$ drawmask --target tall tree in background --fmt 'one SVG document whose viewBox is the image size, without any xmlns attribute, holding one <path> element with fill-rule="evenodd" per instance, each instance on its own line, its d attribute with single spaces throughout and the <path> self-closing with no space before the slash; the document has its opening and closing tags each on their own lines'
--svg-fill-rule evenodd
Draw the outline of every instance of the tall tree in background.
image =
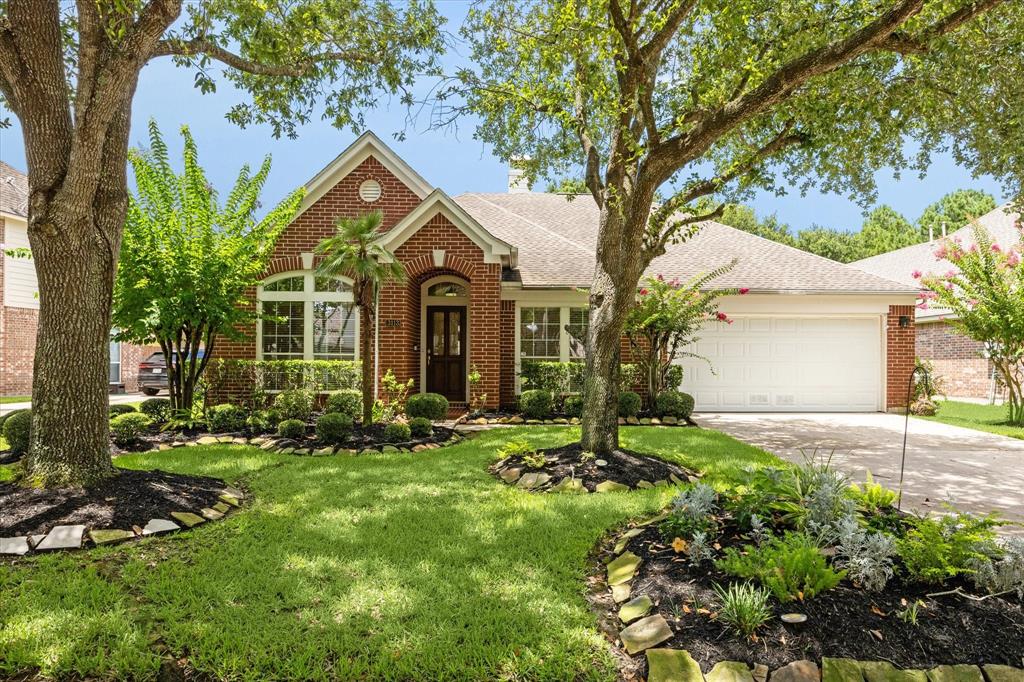
<svg viewBox="0 0 1024 682">
<path fill-rule="evenodd" d="M 0 5 L 0 102 L 21 121 L 29 176 L 28 232 L 38 277 L 40 309 L 33 382 L 33 419 L 28 472 L 34 483 L 53 486 L 87 484 L 114 473 L 108 450 L 107 385 L 112 288 L 128 202 L 126 169 L 132 101 L 142 68 L 161 56 L 195 72 L 195 85 L 206 92 L 215 89 L 215 66 L 224 67 L 225 78 L 252 98 L 233 107 L 227 116 L 239 124 L 268 123 L 276 134 L 292 135 L 322 100 L 325 116 L 337 125 L 362 125 L 358 112 L 376 103 L 378 93 L 404 93 L 418 73 L 431 68 L 441 45 L 438 14 L 428 0 L 411 0 L 399 10 L 386 0 L 192 0 L 182 17 L 185 0 L 4 0 Z"/>
<path fill-rule="evenodd" d="M 904 216 L 888 205 L 881 205 L 872 210 L 867 216 L 858 235 L 862 255 L 859 257 L 864 258 L 898 249 L 918 243 L 920 239 L 919 232 Z"/>
<path fill-rule="evenodd" d="M 991 195 L 983 191 L 971 189 L 961 189 L 949 193 L 925 209 L 917 222 L 920 242 L 943 237 L 943 225 L 948 233 L 968 225 L 971 221 L 996 208 L 996 201 Z"/>
<path fill-rule="evenodd" d="M 472 10 L 464 30 L 477 66 L 460 74 L 469 107 L 483 119 L 476 133 L 504 159 L 527 159 L 525 170 L 531 177 L 563 175 L 578 166 L 600 211 L 595 272 L 591 289 L 581 444 L 588 450 L 604 454 L 618 446 L 617 407 L 620 338 L 642 273 L 668 244 L 687 240 L 703 220 L 718 216 L 720 208 L 700 213 L 694 202 L 709 196 L 749 196 L 754 189 L 778 191 L 784 183 L 817 181 L 825 189 L 870 196 L 877 167 L 926 166 L 927 152 L 940 144 L 929 136 L 949 115 L 932 113 L 933 83 L 943 86 L 943 109 L 967 111 L 967 106 L 1016 107 L 1020 97 L 991 100 L 979 79 L 966 89 L 950 88 L 959 74 L 942 63 L 951 53 L 972 55 L 960 68 L 977 72 L 980 65 L 999 59 L 1020 78 L 1019 35 L 1024 26 L 1022 4 L 997 0 L 892 0 L 871 4 L 846 0 L 741 0 L 495 0 Z M 914 160 L 904 157 L 902 141 L 910 134 L 932 144 Z M 652 213 L 652 203 L 660 189 L 668 196 Z"/>
</svg>

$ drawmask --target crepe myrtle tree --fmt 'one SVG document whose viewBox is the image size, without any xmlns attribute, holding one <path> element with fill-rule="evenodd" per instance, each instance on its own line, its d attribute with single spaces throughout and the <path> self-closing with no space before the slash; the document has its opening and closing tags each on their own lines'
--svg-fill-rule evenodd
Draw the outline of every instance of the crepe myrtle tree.
<svg viewBox="0 0 1024 682">
<path fill-rule="evenodd" d="M 984 228 L 975 222 L 972 226 L 973 242 L 967 247 L 958 239 L 946 239 L 941 241 L 935 251 L 936 260 L 949 262 L 954 266 L 943 273 L 913 273 L 927 289 L 919 306 L 923 309 L 933 307 L 950 310 L 949 322 L 965 335 L 984 344 L 986 353 L 1007 390 L 1008 422 L 1024 426 L 1024 265 L 1022 261 L 1024 239 L 1014 244 L 1002 245 L 996 243 Z M 1023 228 L 1018 218 L 1018 230 Z"/>
<path fill-rule="evenodd" d="M 276 240 L 294 217 L 305 192 L 297 189 L 259 219 L 260 195 L 272 166 L 268 155 L 255 173 L 244 164 L 223 204 L 199 163 L 197 147 L 187 126 L 180 129 L 184 139 L 183 170 L 179 176 L 172 168 L 167 147 L 154 120 L 149 123 L 149 149 L 128 152 L 137 190 L 130 198 L 114 289 L 112 321 L 119 340 L 141 344 L 158 343 L 167 361 L 168 389 L 172 412 L 191 411 L 196 387 L 221 338 L 238 339 L 261 317 L 262 312 L 244 299 L 247 290 L 257 285 L 272 256 Z"/>
<path fill-rule="evenodd" d="M 620 338 L 642 274 L 669 244 L 687 241 L 705 220 L 716 217 L 725 199 L 736 200 L 759 190 L 782 192 L 785 184 L 819 184 L 824 190 L 845 192 L 871 200 L 874 170 L 884 166 L 925 168 L 930 150 L 942 147 L 946 126 L 960 134 L 965 156 L 979 139 L 994 156 L 993 172 L 1017 160 L 983 138 L 987 130 L 997 129 L 1004 142 L 1019 132 L 1007 111 L 1020 105 L 1011 83 L 1022 76 L 1019 51 L 1022 4 L 1003 0 L 888 0 L 872 3 L 844 0 L 545 0 L 496 0 L 473 8 L 462 31 L 471 47 L 474 66 L 463 69 L 436 124 L 443 125 L 469 109 L 482 119 L 475 134 L 506 160 L 518 159 L 530 181 L 580 172 L 599 210 L 595 271 L 589 293 L 590 316 L 582 430 L 583 448 L 605 454 L 618 446 L 617 401 Z M 999 75 L 1002 98 L 993 98 L 978 72 L 995 66 L 1008 69 Z M 907 159 L 902 142 L 909 137 L 921 141 L 921 153 Z M 722 198 L 711 210 L 697 210 L 697 199 Z M 976 131 L 970 121 L 983 118 L 1001 122 Z M 987 109 L 984 118 L 969 108 Z M 655 206 L 658 191 L 666 198 Z"/>
<path fill-rule="evenodd" d="M 408 102 L 408 89 L 419 74 L 433 70 L 442 44 L 439 15 L 429 0 L 410 0 L 399 7 L 385 0 L 55 0 L 1 0 L 0 5 L 0 104 L 21 123 L 28 170 L 28 233 L 39 283 L 39 317 L 33 381 L 33 421 L 28 474 L 39 485 L 87 484 L 115 473 L 108 453 L 107 372 L 112 290 L 128 202 L 126 170 L 132 102 L 144 66 L 163 57 L 194 73 L 195 86 L 204 92 L 214 91 L 220 76 L 246 97 L 226 114 L 238 125 L 267 123 L 275 135 L 291 135 L 322 106 L 323 116 L 338 126 L 361 127 L 361 112 L 377 103 L 380 93 L 399 94 Z"/>
</svg>

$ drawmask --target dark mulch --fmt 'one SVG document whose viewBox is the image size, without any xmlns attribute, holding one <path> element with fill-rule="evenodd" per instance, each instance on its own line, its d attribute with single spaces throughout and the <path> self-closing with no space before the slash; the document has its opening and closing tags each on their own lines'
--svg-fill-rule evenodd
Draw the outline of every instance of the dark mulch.
<svg viewBox="0 0 1024 682">
<path fill-rule="evenodd" d="M 785 625 L 775 618 L 760 629 L 757 643 L 747 640 L 713 618 L 718 602 L 712 583 L 726 584 L 731 579 L 708 562 L 696 569 L 664 542 L 654 524 L 629 541 L 626 548 L 644 559 L 632 582 L 632 596 L 649 595 L 656 604 L 656 611 L 666 618 L 676 636 L 661 646 L 687 649 L 706 669 L 718 661 L 731 660 L 766 664 L 773 668 L 799 659 L 833 657 L 888 661 L 898 666 L 917 668 L 956 663 L 1021 665 L 1024 654 L 1024 612 L 1017 598 L 993 597 L 979 602 L 955 595 L 930 597 L 926 594 L 955 588 L 956 583 L 940 587 L 911 584 L 897 577 L 881 592 L 871 594 L 844 581 L 836 588 L 807 601 L 781 605 L 772 599 L 775 615 L 796 611 L 809 616 L 805 625 Z M 925 604 L 919 609 L 916 626 L 901 619 L 897 614 L 919 599 Z M 605 616 L 621 629 L 605 591 L 601 600 Z M 739 539 L 727 530 L 722 544 L 739 543 Z M 631 661 L 643 671 L 645 660 L 640 655 Z"/>
<path fill-rule="evenodd" d="M 578 443 L 536 451 L 545 457 L 546 464 L 540 469 L 529 468 L 523 461 L 521 456 L 514 456 L 503 459 L 492 468 L 497 473 L 510 466 L 521 467 L 524 472 L 544 472 L 552 477 L 546 488 L 554 485 L 564 478 L 572 476 L 579 480 L 588 491 L 593 491 L 599 483 L 610 480 L 633 487 L 642 480 L 651 483 L 668 479 L 673 475 L 684 481 L 698 474 L 680 466 L 652 456 L 624 449 L 617 450 L 606 456 L 581 462 L 582 446 Z M 604 461 L 605 465 L 599 465 L 598 461 Z"/>
<path fill-rule="evenodd" d="M 43 533 L 58 525 L 84 524 L 87 528 L 109 528 L 130 529 L 134 526 L 143 526 L 154 518 L 169 518 L 172 511 L 186 511 L 196 513 L 201 509 L 216 504 L 226 485 L 223 481 L 212 478 L 169 473 L 157 470 L 149 471 L 120 470 L 118 475 L 89 488 L 41 489 L 25 488 L 10 484 L 0 484 L 0 535 L 19 535 Z"/>
</svg>

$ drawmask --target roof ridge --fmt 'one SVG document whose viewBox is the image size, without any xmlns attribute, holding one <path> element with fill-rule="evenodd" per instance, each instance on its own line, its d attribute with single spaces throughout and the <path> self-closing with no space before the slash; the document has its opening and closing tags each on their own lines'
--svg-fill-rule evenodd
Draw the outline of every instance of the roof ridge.
<svg viewBox="0 0 1024 682">
<path fill-rule="evenodd" d="M 516 212 L 489 200 L 479 193 L 465 193 L 459 196 L 473 196 L 493 207 L 518 219 L 566 243 L 575 247 L 589 255 L 596 255 L 594 251 L 558 233 L 553 231 L 542 225 Z"/>
</svg>

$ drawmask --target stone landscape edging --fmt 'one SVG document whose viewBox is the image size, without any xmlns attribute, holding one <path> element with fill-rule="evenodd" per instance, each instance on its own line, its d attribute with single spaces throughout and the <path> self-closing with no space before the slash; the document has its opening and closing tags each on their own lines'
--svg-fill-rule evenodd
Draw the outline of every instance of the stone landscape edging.
<svg viewBox="0 0 1024 682">
<path fill-rule="evenodd" d="M 577 417 L 560 417 L 541 419 L 528 419 L 520 415 L 509 415 L 500 417 L 474 417 L 465 416 L 456 421 L 456 425 L 477 426 L 507 426 L 530 425 L 579 425 L 582 421 Z M 619 417 L 618 425 L 641 426 L 654 426 L 690 428 L 699 426 L 689 418 L 661 417 L 633 417 L 625 418 Z"/>
<path fill-rule="evenodd" d="M 307 445 L 291 439 L 273 435 L 262 435 L 249 438 L 230 434 L 208 434 L 189 439 L 158 443 L 155 449 L 159 451 L 166 451 L 183 447 L 189 447 L 213 445 L 234 445 L 256 447 L 262 450 L 299 456 L 327 456 L 336 454 L 352 456 L 373 452 L 420 452 L 450 446 L 462 440 L 462 435 L 453 430 L 448 439 L 442 442 L 412 441 L 401 443 L 383 443 L 352 448 L 341 445 Z"/>
</svg>

